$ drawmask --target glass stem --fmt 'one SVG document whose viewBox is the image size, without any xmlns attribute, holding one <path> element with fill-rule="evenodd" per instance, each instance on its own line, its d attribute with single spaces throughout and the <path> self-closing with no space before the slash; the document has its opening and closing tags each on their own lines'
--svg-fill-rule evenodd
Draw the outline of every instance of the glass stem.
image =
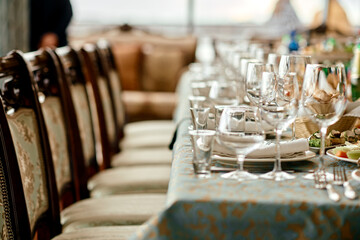
<svg viewBox="0 0 360 240">
<path fill-rule="evenodd" d="M 321 140 L 320 149 L 319 166 L 319 171 L 324 170 L 324 158 L 323 160 L 325 153 L 326 137 L 327 127 L 321 127 L 320 132 Z"/>
<path fill-rule="evenodd" d="M 275 157 L 274 172 L 280 172 L 282 171 L 281 166 L 281 158 L 280 143 L 280 139 L 282 132 L 283 131 L 277 128 L 275 130 L 276 136 L 275 155 L 276 153 Z"/>
<path fill-rule="evenodd" d="M 292 125 L 292 140 L 295 140 L 296 138 L 295 125 L 295 120 Z"/>
<path fill-rule="evenodd" d="M 239 155 L 238 153 L 237 157 L 238 171 L 244 171 L 244 168 L 243 168 L 245 156 L 241 154 Z"/>
</svg>

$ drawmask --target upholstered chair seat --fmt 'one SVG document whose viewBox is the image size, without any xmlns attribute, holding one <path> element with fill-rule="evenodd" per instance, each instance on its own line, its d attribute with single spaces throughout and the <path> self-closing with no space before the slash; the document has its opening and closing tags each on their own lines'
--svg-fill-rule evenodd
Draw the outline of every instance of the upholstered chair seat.
<svg viewBox="0 0 360 240">
<path fill-rule="evenodd" d="M 138 136 L 157 133 L 172 135 L 174 133 L 176 126 L 175 122 L 171 120 L 149 120 L 147 121 L 142 121 L 127 123 L 124 128 L 124 133 L 126 137 Z"/>
<path fill-rule="evenodd" d="M 113 168 L 100 172 L 88 180 L 88 188 L 91 194 L 91 197 L 101 197 L 111 195 L 134 193 L 166 193 L 170 177 L 170 166 L 141 166 L 121 168 Z"/>
<path fill-rule="evenodd" d="M 151 166 L 160 165 L 166 165 L 170 166 L 172 161 L 172 151 L 167 148 L 169 147 L 162 147 L 158 148 L 147 148 L 139 150 L 140 149 L 127 149 L 113 156 L 111 164 L 113 168 L 120 167 L 138 166 L 142 166 L 153 165 Z"/>
<path fill-rule="evenodd" d="M 128 194 L 126 195 L 109 196 L 98 199 L 91 198 L 80 201 L 64 209 L 61 213 L 61 221 L 63 228 L 63 232 L 71 232 L 81 228 L 103 226 L 135 225 L 139 225 L 145 222 L 152 216 L 160 212 L 165 207 L 166 195 L 164 194 Z"/>
<path fill-rule="evenodd" d="M 138 226 L 106 226 L 102 227 L 92 227 L 80 229 L 75 231 L 71 232 L 64 233 L 52 239 L 55 240 L 110 240 L 125 240 L 129 239 L 130 236 L 134 234 L 134 232 L 140 227 Z"/>
<path fill-rule="evenodd" d="M 135 148 L 149 148 L 164 147 L 168 147 L 171 142 L 172 138 L 173 137 L 169 134 L 154 133 L 154 134 L 141 135 L 132 137 L 126 137 L 121 141 L 120 142 L 120 148 L 124 151 L 128 149 Z"/>
</svg>

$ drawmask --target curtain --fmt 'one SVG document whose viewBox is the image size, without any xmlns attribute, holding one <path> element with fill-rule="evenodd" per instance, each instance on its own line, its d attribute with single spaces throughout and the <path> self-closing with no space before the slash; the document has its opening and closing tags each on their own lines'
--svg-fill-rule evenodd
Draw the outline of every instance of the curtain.
<svg viewBox="0 0 360 240">
<path fill-rule="evenodd" d="M 3 56 L 11 50 L 16 49 L 27 52 L 29 48 L 29 0 L 0 0 L 0 56 Z"/>
</svg>

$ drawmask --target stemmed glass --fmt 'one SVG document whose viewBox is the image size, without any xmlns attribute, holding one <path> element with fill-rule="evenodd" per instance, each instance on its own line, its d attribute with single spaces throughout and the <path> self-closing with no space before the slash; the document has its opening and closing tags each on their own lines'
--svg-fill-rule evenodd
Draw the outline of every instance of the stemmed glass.
<svg viewBox="0 0 360 240">
<path fill-rule="evenodd" d="M 300 92 L 301 92 L 303 80 L 305 73 L 306 65 L 311 63 L 311 58 L 310 56 L 300 55 L 282 55 L 280 60 L 279 67 L 279 74 L 280 78 L 282 78 L 287 74 L 291 72 L 296 73 Z"/>
<path fill-rule="evenodd" d="M 304 75 L 305 73 L 306 65 L 311 63 L 311 58 L 310 56 L 302 55 L 282 55 L 280 59 L 278 70 L 279 77 L 282 78 L 286 75 L 291 72 L 296 73 L 300 93 L 301 94 Z M 293 141 L 296 138 L 295 133 L 295 120 L 292 126 L 292 137 Z"/>
<path fill-rule="evenodd" d="M 256 107 L 246 106 L 232 106 L 224 109 L 222 113 L 217 131 L 217 139 L 222 145 L 233 150 L 236 154 L 237 158 L 238 170 L 221 175 L 221 177 L 228 179 L 233 179 L 241 181 L 246 180 L 257 179 L 257 176 L 244 170 L 243 166 L 246 155 L 261 145 L 264 140 L 264 133 L 256 113 L 257 109 Z"/>
<path fill-rule="evenodd" d="M 274 66 L 274 70 L 278 75 L 279 71 L 279 65 L 281 58 L 282 55 L 275 53 L 269 53 L 267 60 L 268 65 L 269 64 L 271 64 Z"/>
<path fill-rule="evenodd" d="M 320 176 L 326 176 L 325 175 L 331 176 L 331 174 L 325 172 L 324 162 L 325 146 L 325 139 L 328 126 L 338 121 L 345 111 L 347 103 L 346 92 L 346 82 L 343 65 L 329 65 L 309 64 L 306 68 L 301 99 L 301 106 L 304 115 L 310 118 L 313 122 L 317 123 L 320 129 L 321 142 L 318 171 Z M 313 174 L 304 176 L 311 178 Z"/>
<path fill-rule="evenodd" d="M 222 80 L 220 81 L 215 81 L 213 82 L 208 95 L 210 100 L 215 105 L 237 105 L 239 102 L 239 84 L 237 81 L 229 80 Z"/>
<path fill-rule="evenodd" d="M 295 178 L 294 176 L 282 171 L 281 166 L 280 138 L 284 129 L 295 120 L 298 111 L 299 95 L 299 90 L 295 73 L 290 73 L 284 76 L 283 78 L 277 77 L 275 73 L 267 72 L 263 73 L 262 85 L 260 93 L 262 101 L 260 101 L 262 119 L 275 128 L 276 139 L 275 150 L 276 154 L 274 168 L 272 171 L 262 175 L 260 177 L 267 179 L 272 179 L 276 181 L 281 181 Z"/>
<path fill-rule="evenodd" d="M 263 72 L 274 72 L 274 68 L 272 64 L 254 63 L 249 63 L 248 66 L 247 74 L 245 84 L 245 88 L 247 96 L 250 101 L 250 103 L 254 105 L 254 106 L 258 106 L 260 99 L 260 91 L 262 79 Z"/>
</svg>

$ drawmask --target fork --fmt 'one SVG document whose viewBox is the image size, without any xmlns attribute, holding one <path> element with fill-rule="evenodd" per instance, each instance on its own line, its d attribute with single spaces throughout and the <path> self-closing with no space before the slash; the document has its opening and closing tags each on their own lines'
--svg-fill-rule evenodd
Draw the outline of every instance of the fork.
<svg viewBox="0 0 360 240">
<path fill-rule="evenodd" d="M 335 190 L 333 186 L 329 183 L 327 181 L 325 174 L 322 176 L 315 172 L 314 175 L 315 188 L 322 189 L 326 189 L 328 194 L 329 199 L 333 201 L 337 202 L 340 200 L 340 196 Z"/>
<path fill-rule="evenodd" d="M 357 196 L 356 192 L 354 190 L 350 184 L 347 177 L 345 168 L 343 167 L 333 167 L 333 176 L 334 174 L 333 184 L 340 185 L 342 185 L 344 188 L 344 194 L 347 198 L 352 200 L 356 198 Z"/>
<path fill-rule="evenodd" d="M 347 177 L 346 172 L 344 167 L 342 167 L 342 169 L 341 173 L 343 181 L 344 193 L 345 197 L 352 200 L 358 197 L 356 193 L 350 184 Z"/>
</svg>

